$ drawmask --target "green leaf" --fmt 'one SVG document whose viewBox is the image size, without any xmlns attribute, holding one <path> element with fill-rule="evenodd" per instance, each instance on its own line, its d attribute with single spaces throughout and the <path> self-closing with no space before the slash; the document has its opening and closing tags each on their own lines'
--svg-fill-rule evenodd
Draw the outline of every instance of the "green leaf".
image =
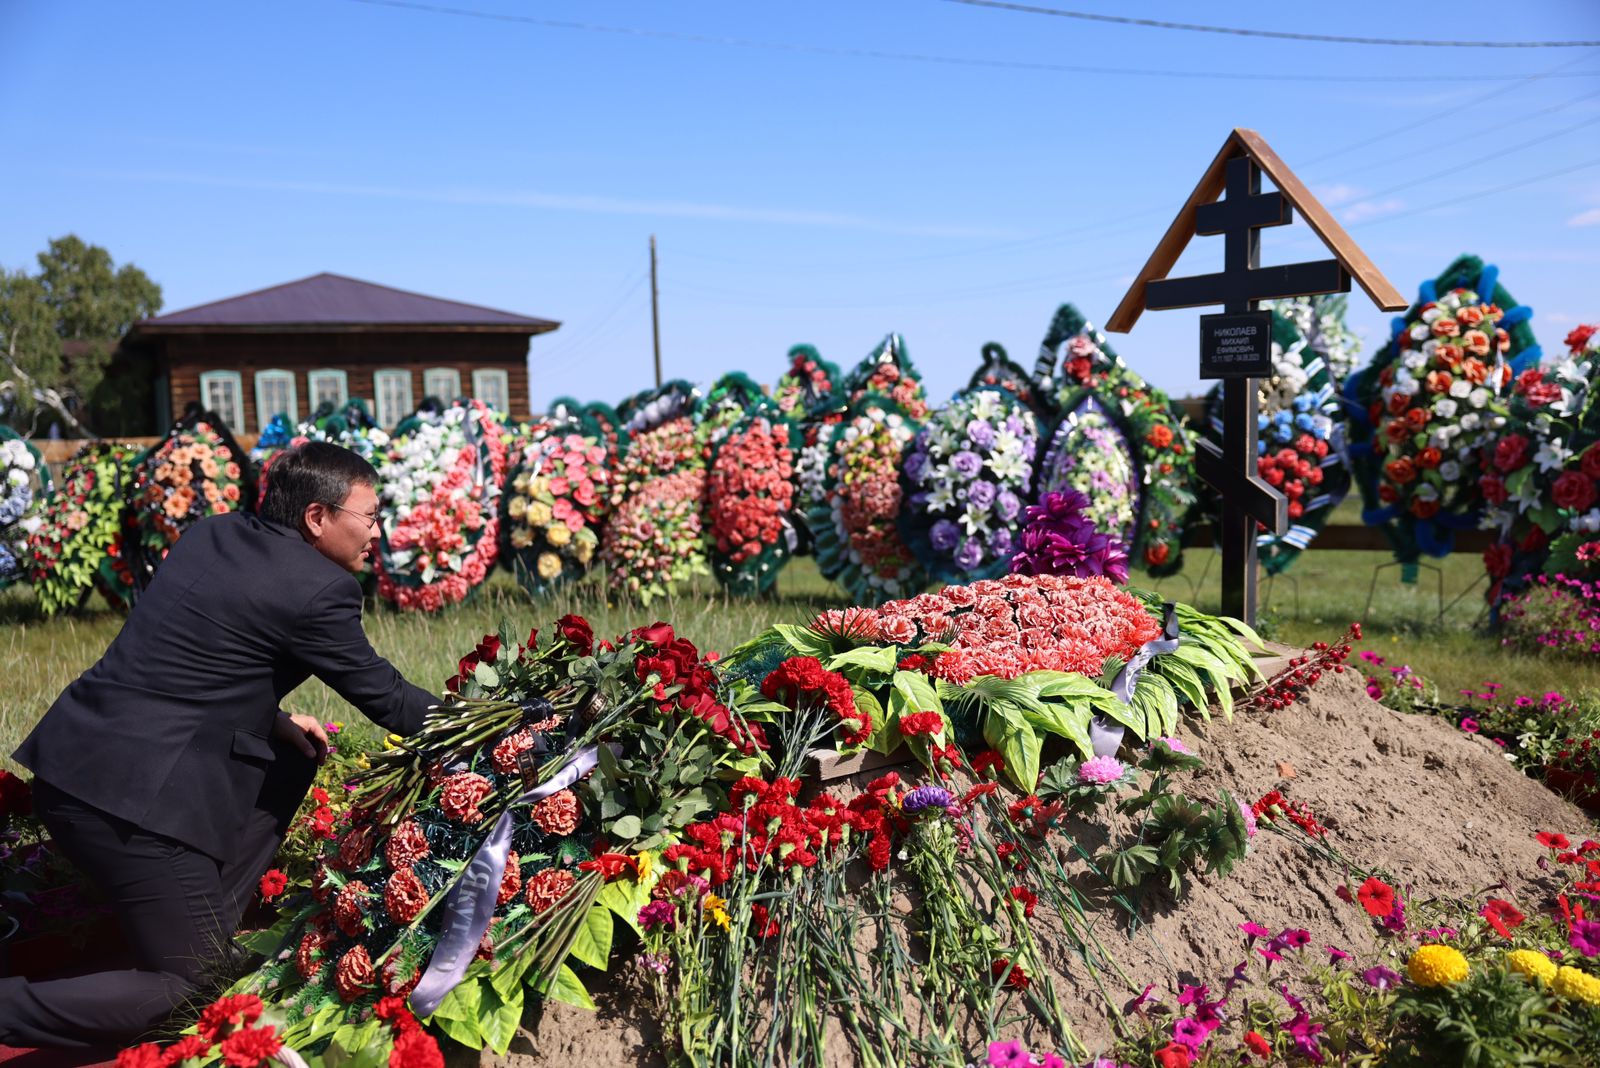
<svg viewBox="0 0 1600 1068">
<path fill-rule="evenodd" d="M 1144 712 L 1146 723 L 1145 729 L 1141 733 L 1146 740 L 1171 733 L 1176 729 L 1178 721 L 1178 707 L 1176 694 L 1170 684 L 1158 674 L 1142 671 L 1136 683 L 1134 697 L 1134 706 Z"/>
<path fill-rule="evenodd" d="M 637 919 L 638 912 L 649 900 L 650 891 L 656 880 L 654 876 L 647 881 L 639 882 L 629 879 L 617 879 L 603 885 L 596 896 L 596 903 L 604 906 L 642 935 Z M 659 868 L 659 857 L 655 866 Z"/>
<path fill-rule="evenodd" d="M 602 972 L 608 968 L 612 943 L 613 917 L 610 909 L 601 905 L 595 905 L 588 910 L 569 951 L 570 956 Z"/>
<path fill-rule="evenodd" d="M 898 660 L 898 650 L 893 646 L 860 646 L 832 656 L 825 664 L 828 670 L 841 671 L 847 667 L 860 667 L 870 671 L 886 675 L 895 673 Z"/>
<path fill-rule="evenodd" d="M 1093 714 L 1087 703 L 1070 704 L 1059 701 L 1053 701 L 1043 706 L 1042 711 L 1024 711 L 1025 717 L 1034 728 L 1043 730 L 1072 742 L 1086 759 L 1093 755 L 1092 744 L 1089 733 L 1089 725 Z"/>
<path fill-rule="evenodd" d="M 1150 667 L 1173 685 L 1178 692 L 1198 711 L 1204 713 L 1208 711 L 1209 701 L 1206 696 L 1204 683 L 1196 670 L 1184 661 L 1170 655 L 1163 655 L 1155 658 Z"/>
<path fill-rule="evenodd" d="M 499 1055 L 505 1055 L 519 1030 L 524 1008 L 524 990 L 519 986 L 512 997 L 502 999 L 492 1012 L 488 1012 L 480 1021 L 480 1031 L 485 1041 L 485 1045 Z"/>
<path fill-rule="evenodd" d="M 870 692 L 857 691 L 855 695 L 857 708 L 868 712 L 872 723 L 872 733 L 865 746 L 869 750 L 887 755 L 902 747 L 905 739 L 898 726 L 899 715 L 894 709 L 896 694 L 891 691 L 888 711 Z"/>
<path fill-rule="evenodd" d="M 544 995 L 549 999 L 593 1011 L 595 1006 L 582 982 L 568 965 L 562 964 L 553 982 Z"/>
<path fill-rule="evenodd" d="M 1043 742 L 1027 721 L 1021 710 L 1004 702 L 989 703 L 983 726 L 984 739 L 1004 758 L 1006 774 L 1020 789 L 1032 793 L 1037 783 L 1039 768 L 1039 755 Z"/>
<path fill-rule="evenodd" d="M 619 841 L 626 842 L 636 838 L 641 834 L 642 826 L 640 818 L 634 814 L 629 814 L 618 819 L 611 825 L 610 832 Z"/>
<path fill-rule="evenodd" d="M 467 976 L 447 994 L 428 1021 L 433 1022 L 444 1020 L 475 1021 L 479 1015 L 482 999 L 482 986 L 475 976 Z"/>
<path fill-rule="evenodd" d="M 480 662 L 474 669 L 474 679 L 481 686 L 488 688 L 493 688 L 499 685 L 500 677 L 496 669 L 487 663 Z"/>
<path fill-rule="evenodd" d="M 813 631 L 808 627 L 789 624 L 776 624 L 772 629 L 784 639 L 797 655 L 811 656 L 820 659 L 830 656 L 833 652 L 833 644 L 830 639 Z"/>
<path fill-rule="evenodd" d="M 511 959 L 503 963 L 490 974 L 490 985 L 503 1002 L 516 998 L 520 1000 L 520 994 L 526 974 L 534 962 L 536 956 L 534 952 L 524 950 Z"/>
<path fill-rule="evenodd" d="M 1155 870 L 1157 863 L 1156 849 L 1148 845 L 1137 845 L 1124 850 L 1102 855 L 1102 866 L 1113 885 L 1121 889 L 1131 889 L 1137 886 L 1147 874 Z"/>
</svg>

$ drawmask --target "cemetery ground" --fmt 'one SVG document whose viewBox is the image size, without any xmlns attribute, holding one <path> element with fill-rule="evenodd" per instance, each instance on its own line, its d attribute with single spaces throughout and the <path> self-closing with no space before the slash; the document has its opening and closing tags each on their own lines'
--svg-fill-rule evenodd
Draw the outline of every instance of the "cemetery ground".
<svg viewBox="0 0 1600 1068">
<path fill-rule="evenodd" d="M 848 599 L 820 575 L 811 559 L 795 560 L 780 577 L 773 600 L 727 598 L 709 577 L 700 577 L 679 596 L 644 606 L 606 602 L 599 575 L 563 589 L 547 601 L 533 601 L 503 571 L 467 602 L 434 614 L 397 612 L 381 605 L 369 607 L 363 621 L 376 649 L 413 682 L 437 690 L 477 635 L 494 631 L 504 619 L 518 626 L 543 627 L 569 611 L 587 616 L 601 635 L 616 634 L 663 618 L 702 648 L 726 652 L 774 622 L 807 623 L 822 609 L 844 606 Z M 1476 554 L 1458 553 L 1425 562 L 1441 569 L 1446 613 L 1438 621 L 1439 587 L 1435 574 L 1425 568 L 1416 584 L 1401 584 L 1396 566 L 1381 570 L 1358 650 L 1372 650 L 1392 665 L 1408 664 L 1452 703 L 1464 688 L 1499 682 L 1502 695 L 1600 690 L 1600 664 L 1517 652 L 1487 631 L 1482 589 L 1483 562 Z M 0 717 L 0 763 L 17 771 L 9 756 L 63 688 L 96 661 L 125 618 L 95 596 L 80 613 L 47 619 L 37 611 L 28 588 L 0 592 L 0 618 L 7 633 L 0 645 L 0 670 L 10 682 Z M 1375 567 L 1390 561 L 1387 553 L 1317 550 L 1313 547 L 1270 587 L 1262 580 L 1259 631 L 1270 640 L 1297 647 L 1336 639 L 1351 621 L 1362 620 Z M 1209 612 L 1220 611 L 1220 566 L 1214 549 L 1189 549 L 1183 572 L 1158 582 L 1136 572 L 1130 581 Z M 347 723 L 358 732 L 376 731 L 326 686 L 313 678 L 288 698 L 285 709 Z M 1345 502 L 1333 522 L 1358 522 L 1355 502 Z M 196 657 L 207 656 L 204 636 L 176 636 L 192 644 Z M 1352 670 L 1366 666 L 1352 655 Z"/>
</svg>

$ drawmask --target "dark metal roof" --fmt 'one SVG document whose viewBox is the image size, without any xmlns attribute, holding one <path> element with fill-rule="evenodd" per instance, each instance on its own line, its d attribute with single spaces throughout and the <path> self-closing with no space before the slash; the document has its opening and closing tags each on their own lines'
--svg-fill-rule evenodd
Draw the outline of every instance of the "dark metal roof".
<svg viewBox="0 0 1600 1068">
<path fill-rule="evenodd" d="M 319 331 L 441 329 L 537 334 L 557 329 L 559 322 L 419 294 L 326 272 L 310 277 L 135 322 L 133 333 L 151 333 L 242 330 L 250 331 L 273 330 Z"/>
</svg>

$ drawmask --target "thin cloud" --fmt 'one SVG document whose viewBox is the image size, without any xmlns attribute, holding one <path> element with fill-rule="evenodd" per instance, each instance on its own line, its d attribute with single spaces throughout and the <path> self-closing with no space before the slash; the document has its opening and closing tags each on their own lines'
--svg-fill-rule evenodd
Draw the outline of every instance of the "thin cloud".
<svg viewBox="0 0 1600 1068">
<path fill-rule="evenodd" d="M 1324 206 L 1331 208 L 1352 202 L 1366 195 L 1367 190 L 1356 186 L 1345 184 L 1334 184 L 1323 187 L 1313 188 L 1312 192 Z"/>
<path fill-rule="evenodd" d="M 1566 224 L 1570 227 L 1583 227 L 1595 225 L 1600 225 L 1600 208 L 1595 208 L 1580 213 L 1568 219 Z"/>
<path fill-rule="evenodd" d="M 1352 204 L 1342 211 L 1340 217 L 1345 224 L 1353 224 L 1392 214 L 1404 209 L 1405 202 L 1397 198 L 1380 200 L 1363 200 Z"/>
<path fill-rule="evenodd" d="M 732 205 L 666 200 L 662 201 L 526 191 L 495 190 L 468 187 L 432 189 L 346 183 L 234 177 L 170 172 L 101 172 L 94 176 L 113 180 L 263 191 L 377 198 L 466 205 L 515 207 L 602 214 L 660 216 L 738 222 L 861 230 L 910 236 L 957 238 L 1015 239 L 1017 232 L 979 227 L 895 223 L 852 214 L 745 207 Z"/>
</svg>

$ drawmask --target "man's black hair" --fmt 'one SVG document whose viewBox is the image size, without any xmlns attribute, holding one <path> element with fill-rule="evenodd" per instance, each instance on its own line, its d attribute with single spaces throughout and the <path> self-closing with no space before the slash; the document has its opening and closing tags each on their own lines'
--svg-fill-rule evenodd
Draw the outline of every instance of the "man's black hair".
<svg viewBox="0 0 1600 1068">
<path fill-rule="evenodd" d="M 293 447 L 273 459 L 266 471 L 268 487 L 257 513 L 266 520 L 299 529 L 307 507 L 315 502 L 329 506 L 342 506 L 356 483 L 376 487 L 378 480 L 377 472 L 369 462 L 353 451 L 331 443 L 312 441 Z"/>
</svg>

